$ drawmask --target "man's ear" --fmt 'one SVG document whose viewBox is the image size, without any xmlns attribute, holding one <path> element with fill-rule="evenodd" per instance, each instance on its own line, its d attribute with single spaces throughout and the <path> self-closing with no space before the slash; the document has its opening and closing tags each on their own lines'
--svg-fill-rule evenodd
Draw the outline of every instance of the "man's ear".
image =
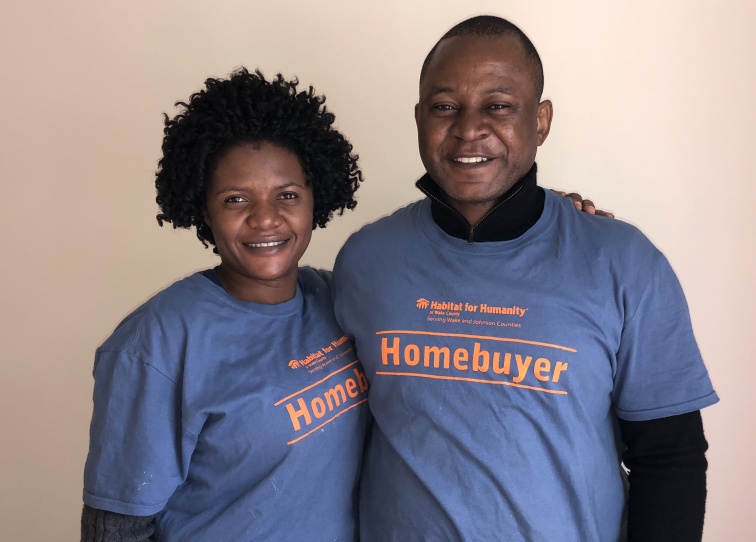
<svg viewBox="0 0 756 542">
<path fill-rule="evenodd" d="M 553 115 L 553 107 L 550 100 L 544 100 L 538 105 L 537 122 L 538 146 L 541 146 L 545 141 L 549 133 Z"/>
<path fill-rule="evenodd" d="M 416 123 L 416 125 L 418 121 L 419 109 L 420 105 L 418 102 L 415 106 L 414 111 L 414 115 Z"/>
</svg>

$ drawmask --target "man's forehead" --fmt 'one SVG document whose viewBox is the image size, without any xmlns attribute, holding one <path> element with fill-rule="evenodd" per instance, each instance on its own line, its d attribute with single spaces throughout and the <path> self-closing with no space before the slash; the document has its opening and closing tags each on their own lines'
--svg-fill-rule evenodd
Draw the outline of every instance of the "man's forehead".
<svg viewBox="0 0 756 542">
<path fill-rule="evenodd" d="M 505 63 L 522 64 L 523 69 L 527 67 L 527 59 L 523 46 L 514 36 L 506 35 L 493 37 L 483 36 L 457 36 L 446 39 L 440 42 L 428 67 L 428 73 L 437 70 L 452 61 L 463 59 L 473 62 L 477 60 L 489 63 Z"/>
<path fill-rule="evenodd" d="M 529 63 L 523 48 L 517 39 L 511 36 L 482 37 L 476 36 L 456 36 L 440 42 L 420 86 L 423 94 L 430 93 L 434 94 L 455 90 L 457 85 L 469 82 L 468 78 L 473 78 L 485 74 L 494 74 L 504 78 L 485 89 L 490 93 L 508 93 L 512 91 L 511 84 L 508 80 L 512 78 L 519 79 L 520 73 L 530 79 Z"/>
<path fill-rule="evenodd" d="M 515 35 L 505 34 L 506 35 L 494 36 L 460 35 L 448 38 L 440 42 L 437 49 L 437 53 L 444 52 L 447 54 L 468 50 L 488 50 L 495 48 L 501 51 L 516 52 L 523 52 L 523 48 L 521 43 Z"/>
</svg>

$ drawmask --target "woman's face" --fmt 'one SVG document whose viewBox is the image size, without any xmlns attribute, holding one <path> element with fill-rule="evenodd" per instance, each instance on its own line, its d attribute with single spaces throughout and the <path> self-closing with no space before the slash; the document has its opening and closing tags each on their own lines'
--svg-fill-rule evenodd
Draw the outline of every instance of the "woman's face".
<svg viewBox="0 0 756 542">
<path fill-rule="evenodd" d="M 237 299 L 268 304 L 281 303 L 295 296 L 298 263 L 310 242 L 313 222 L 313 194 L 297 156 L 289 150 L 274 144 L 263 142 L 258 144 L 246 143 L 233 147 L 221 156 L 207 186 L 205 221 L 211 229 L 221 261 L 219 275 L 224 288 Z"/>
</svg>

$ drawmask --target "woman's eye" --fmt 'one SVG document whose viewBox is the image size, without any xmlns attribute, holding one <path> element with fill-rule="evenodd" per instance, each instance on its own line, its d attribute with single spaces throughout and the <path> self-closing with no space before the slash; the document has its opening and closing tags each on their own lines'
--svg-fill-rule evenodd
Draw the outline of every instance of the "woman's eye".
<svg viewBox="0 0 756 542">
<path fill-rule="evenodd" d="M 298 198 L 298 194 L 291 192 L 287 192 L 280 195 L 280 199 L 282 199 L 289 200 Z"/>
<path fill-rule="evenodd" d="M 224 203 L 241 203 L 245 201 L 245 199 L 241 196 L 230 196 L 226 198 L 225 197 Z"/>
</svg>

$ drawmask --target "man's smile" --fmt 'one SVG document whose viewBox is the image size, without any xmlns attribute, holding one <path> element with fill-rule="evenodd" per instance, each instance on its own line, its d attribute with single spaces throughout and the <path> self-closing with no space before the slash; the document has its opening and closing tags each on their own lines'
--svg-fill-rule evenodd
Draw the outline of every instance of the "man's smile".
<svg viewBox="0 0 756 542">
<path fill-rule="evenodd" d="M 473 164 L 486 162 L 492 159 L 481 156 L 473 156 L 471 157 L 457 157 L 452 159 L 455 163 L 469 164 Z"/>
</svg>

